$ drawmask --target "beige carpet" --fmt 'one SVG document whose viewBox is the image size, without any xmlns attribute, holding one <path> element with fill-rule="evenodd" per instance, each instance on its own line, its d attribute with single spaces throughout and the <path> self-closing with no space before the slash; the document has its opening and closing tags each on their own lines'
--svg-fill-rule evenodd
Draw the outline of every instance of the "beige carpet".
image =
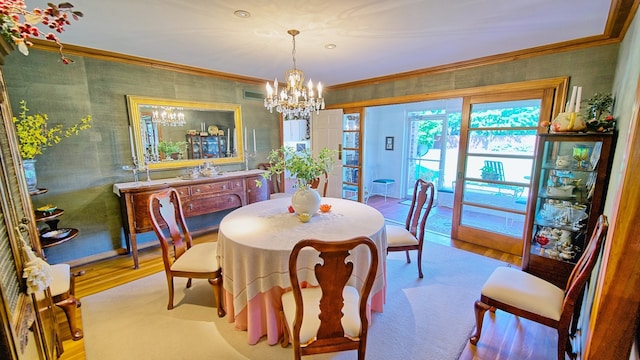
<svg viewBox="0 0 640 360">
<path fill-rule="evenodd" d="M 290 359 L 293 355 L 291 347 L 269 346 L 265 340 L 251 347 L 246 341 L 246 332 L 234 330 L 233 325 L 217 317 L 211 288 L 207 282 L 194 280 L 194 287 L 185 290 L 183 279 L 176 281 L 176 307 L 170 311 L 166 310 L 167 290 L 163 272 L 84 298 L 82 310 L 87 360 L 114 359 L 191 359 Z M 423 263 L 424 279 L 418 279 L 416 263 L 406 264 L 403 253 L 391 253 L 387 259 L 387 301 L 383 313 L 374 313 L 367 348 L 367 359 L 433 359 L 438 360 L 457 359 L 465 345 L 474 326 L 473 303 L 477 298 L 483 282 L 500 262 L 463 251 L 428 242 L 425 246 Z M 350 351 L 342 353 L 317 355 L 310 359 L 357 359 L 356 352 Z"/>
</svg>

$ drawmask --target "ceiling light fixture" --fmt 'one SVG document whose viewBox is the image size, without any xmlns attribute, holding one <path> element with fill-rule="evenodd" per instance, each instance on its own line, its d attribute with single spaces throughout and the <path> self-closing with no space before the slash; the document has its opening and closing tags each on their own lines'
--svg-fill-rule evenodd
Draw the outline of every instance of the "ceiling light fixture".
<svg viewBox="0 0 640 360">
<path fill-rule="evenodd" d="M 243 18 L 247 18 L 251 16 L 251 15 L 248 11 L 244 10 L 237 10 L 233 13 L 238 17 Z"/>
<path fill-rule="evenodd" d="M 181 111 L 174 111 L 177 110 L 181 110 L 181 108 L 167 107 L 162 107 L 162 111 L 154 110 L 152 113 L 152 122 L 160 125 L 169 126 L 182 126 L 186 125 L 186 121 L 184 113 Z"/>
<path fill-rule="evenodd" d="M 293 68 L 285 72 L 285 76 L 286 86 L 279 89 L 277 77 L 275 80 L 273 88 L 267 81 L 267 96 L 264 102 L 265 106 L 271 113 L 275 107 L 277 112 L 282 113 L 285 120 L 290 119 L 308 117 L 314 111 L 317 113 L 326 106 L 322 97 L 322 85 L 318 82 L 317 89 L 317 97 L 314 91 L 313 84 L 310 79 L 306 87 L 304 85 L 304 72 L 296 68 L 296 60 L 295 55 L 296 51 L 295 42 L 295 36 L 299 34 L 299 30 L 289 30 L 288 33 L 293 37 L 293 48 L 292 52 L 293 64 Z"/>
</svg>

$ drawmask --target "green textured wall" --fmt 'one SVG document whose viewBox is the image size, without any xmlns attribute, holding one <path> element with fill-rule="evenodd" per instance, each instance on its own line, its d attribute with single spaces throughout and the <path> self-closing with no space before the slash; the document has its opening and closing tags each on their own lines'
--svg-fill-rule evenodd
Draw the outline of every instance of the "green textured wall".
<svg viewBox="0 0 640 360">
<path fill-rule="evenodd" d="M 5 69 L 6 82 L 13 112 L 17 113 L 19 101 L 25 98 L 31 113 L 48 113 L 51 124 L 70 124 L 89 114 L 93 117 L 93 127 L 48 149 L 37 158 L 38 187 L 48 188 L 47 194 L 32 197 L 34 207 L 49 203 L 54 204 L 65 210 L 58 227 L 74 227 L 80 230 L 79 237 L 47 250 L 48 259 L 53 263 L 71 261 L 120 249 L 125 246 L 118 198 L 112 191 L 113 183 L 133 181 L 132 173 L 121 170 L 122 166 L 131 164 L 128 127 L 129 122 L 125 95 L 133 95 L 186 100 L 234 103 L 241 105 L 244 126 L 256 130 L 259 154 L 249 165 L 264 161 L 268 151 L 279 144 L 278 116 L 265 111 L 262 101 L 243 99 L 244 89 L 259 92 L 263 89 L 252 85 L 214 78 L 198 76 L 145 67 L 72 56 L 75 61 L 72 65 L 61 65 L 56 53 L 32 50 L 27 58 L 16 51 L 6 58 Z M 194 227 L 220 221 L 219 215 L 193 219 Z M 180 175 L 175 171 L 152 173 L 152 178 L 165 178 Z M 151 232 L 139 237 L 140 242 L 156 240 Z M 243 163 L 236 166 L 227 166 L 226 171 L 244 168 Z"/>
<path fill-rule="evenodd" d="M 212 78 L 74 56 L 75 63 L 67 67 L 59 63 L 56 54 L 34 50 L 27 58 L 14 51 L 6 60 L 5 71 L 7 87 L 14 112 L 20 99 L 26 99 L 32 111 L 48 113 L 53 122 L 72 123 L 88 113 L 94 117 L 93 128 L 77 137 L 66 139 L 39 157 L 37 166 L 39 186 L 48 188 L 49 192 L 34 199 L 34 205 L 51 203 L 66 209 L 59 226 L 79 227 L 80 231 L 78 238 L 49 250 L 48 255 L 52 262 L 72 261 L 109 252 L 124 247 L 118 198 L 112 193 L 112 184 L 132 180 L 131 174 L 121 170 L 122 165 L 131 164 L 128 135 L 128 120 L 125 95 L 133 95 L 206 101 L 238 103 L 242 105 L 243 120 L 247 129 L 257 128 L 259 154 L 252 164 L 263 161 L 268 151 L 279 144 L 279 130 L 277 116 L 265 111 L 260 100 L 243 100 L 243 89 L 261 92 L 261 87 Z M 618 49 L 617 44 L 556 54 L 505 63 L 343 90 L 326 92 L 327 103 L 341 103 L 424 93 L 562 76 L 571 76 L 571 85 L 583 85 L 583 93 L 588 94 L 598 91 L 611 91 Z M 219 222 L 220 215 L 198 220 L 204 222 Z M 176 176 L 168 172 L 163 174 L 152 174 L 153 178 Z M 152 234 L 145 234 L 139 241 L 152 241 Z"/>
<path fill-rule="evenodd" d="M 564 76 L 570 76 L 570 86 L 577 85 L 583 87 L 583 94 L 591 94 L 599 91 L 611 92 L 616 65 L 618 50 L 618 44 L 613 44 L 585 49 L 548 55 L 485 66 L 442 73 L 421 77 L 347 89 L 334 91 L 330 89 L 326 92 L 326 101 L 330 104 L 342 104 L 352 102 L 420 94 L 436 93 L 440 91 L 454 90 Z"/>
</svg>

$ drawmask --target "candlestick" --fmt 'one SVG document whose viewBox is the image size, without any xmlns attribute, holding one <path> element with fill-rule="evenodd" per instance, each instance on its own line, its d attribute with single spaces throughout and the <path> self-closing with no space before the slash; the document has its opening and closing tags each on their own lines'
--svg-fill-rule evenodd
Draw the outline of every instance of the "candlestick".
<svg viewBox="0 0 640 360">
<path fill-rule="evenodd" d="M 575 86 L 572 88 L 571 99 L 569 105 L 569 109 L 566 111 L 570 113 L 574 111 L 575 98 L 576 96 L 577 86 Z"/>
<path fill-rule="evenodd" d="M 245 126 L 244 131 L 244 136 L 243 149 L 246 153 L 247 147 L 247 130 Z"/>
<path fill-rule="evenodd" d="M 236 153 L 237 149 L 237 128 L 234 128 L 233 139 L 233 145 L 234 145 L 233 149 L 233 153 Z"/>
<path fill-rule="evenodd" d="M 582 91 L 582 87 L 580 85 L 577 90 L 577 96 L 576 100 L 575 111 L 576 113 L 580 111 L 581 95 Z"/>
<path fill-rule="evenodd" d="M 133 135 L 133 132 L 131 126 L 129 126 L 129 133 L 130 141 L 131 153 L 132 157 L 134 157 L 136 156 L 135 151 Z"/>
<path fill-rule="evenodd" d="M 230 151 L 230 130 L 228 127 L 227 134 L 227 143 L 226 152 L 229 153 Z"/>
<path fill-rule="evenodd" d="M 254 154 L 257 152 L 256 147 L 257 149 L 256 144 L 256 133 L 254 128 L 253 131 L 253 146 Z"/>
</svg>

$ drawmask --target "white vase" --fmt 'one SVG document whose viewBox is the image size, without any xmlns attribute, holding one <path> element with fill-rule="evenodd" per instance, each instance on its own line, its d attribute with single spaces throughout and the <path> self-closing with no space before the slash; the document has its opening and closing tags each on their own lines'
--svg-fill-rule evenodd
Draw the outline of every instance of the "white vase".
<svg viewBox="0 0 640 360">
<path fill-rule="evenodd" d="M 23 168 L 25 176 L 29 191 L 37 191 L 37 176 L 35 167 L 36 159 L 24 159 L 23 162 Z"/>
<path fill-rule="evenodd" d="M 321 202 L 321 198 L 319 194 L 315 189 L 311 189 L 308 185 L 304 187 L 300 187 L 292 196 L 291 203 L 296 213 L 299 214 L 307 213 L 312 216 L 316 214 L 320 207 Z"/>
</svg>

